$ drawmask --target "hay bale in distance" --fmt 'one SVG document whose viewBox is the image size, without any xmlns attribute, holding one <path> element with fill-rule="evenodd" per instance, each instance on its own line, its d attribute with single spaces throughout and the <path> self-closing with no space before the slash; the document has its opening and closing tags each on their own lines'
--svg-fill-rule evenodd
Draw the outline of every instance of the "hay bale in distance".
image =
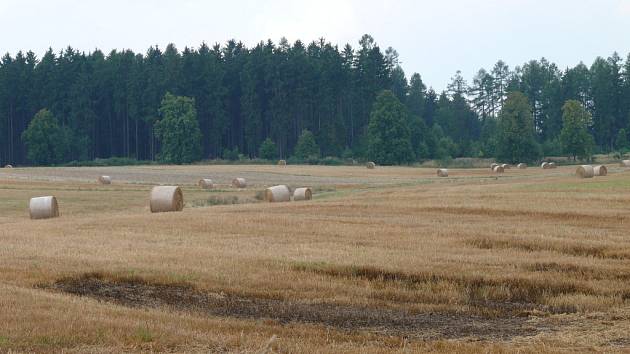
<svg viewBox="0 0 630 354">
<path fill-rule="evenodd" d="M 497 174 L 500 174 L 505 172 L 505 170 L 503 166 L 499 165 L 498 165 L 494 167 L 493 172 Z"/>
<path fill-rule="evenodd" d="M 490 166 L 491 170 L 494 170 L 495 167 L 499 165 L 496 163 L 492 163 Z"/>
<path fill-rule="evenodd" d="M 312 192 L 311 188 L 305 187 L 301 188 L 296 188 L 293 194 L 293 200 L 296 201 L 300 201 L 311 200 L 312 198 Z"/>
<path fill-rule="evenodd" d="M 289 188 L 285 185 L 279 185 L 277 186 L 270 187 L 265 190 L 265 200 L 268 202 L 289 202 L 291 194 Z"/>
<path fill-rule="evenodd" d="M 545 169 L 549 169 L 551 168 L 548 162 L 544 162 L 541 164 L 541 168 Z"/>
<path fill-rule="evenodd" d="M 374 162 L 367 162 L 366 165 L 367 169 L 375 169 L 376 165 Z"/>
<path fill-rule="evenodd" d="M 599 165 L 594 167 L 594 172 L 595 176 L 607 176 L 607 167 L 604 165 Z"/>
<path fill-rule="evenodd" d="M 8 164 L 3 167 L 5 168 L 7 168 L 10 169 L 14 167 L 10 164 Z"/>
<path fill-rule="evenodd" d="M 100 176 L 98 179 L 99 184 L 108 185 L 112 183 L 112 178 L 109 176 Z"/>
<path fill-rule="evenodd" d="M 622 160 L 620 164 L 621 167 L 630 167 L 630 160 Z"/>
<path fill-rule="evenodd" d="M 527 167 L 527 164 L 524 163 L 520 163 L 517 165 L 518 169 L 527 169 L 528 165 Z"/>
<path fill-rule="evenodd" d="M 558 167 L 557 166 L 555 162 L 550 162 L 548 165 L 550 169 L 554 169 Z"/>
<path fill-rule="evenodd" d="M 39 197 L 31 198 L 29 204 L 29 213 L 31 219 L 43 219 L 54 218 L 59 216 L 59 210 L 57 201 L 56 197 L 52 196 L 45 196 Z"/>
<path fill-rule="evenodd" d="M 593 166 L 589 165 L 582 165 L 578 167 L 576 171 L 576 175 L 581 178 L 593 178 L 595 174 Z"/>
<path fill-rule="evenodd" d="M 152 213 L 167 212 L 177 212 L 183 210 L 184 204 L 183 194 L 179 186 L 155 186 L 150 193 L 150 209 Z"/>
<path fill-rule="evenodd" d="M 212 189 L 213 187 L 213 183 L 212 179 L 211 179 L 204 178 L 199 180 L 198 185 L 200 187 L 203 189 Z"/>
<path fill-rule="evenodd" d="M 448 169 L 438 169 L 437 172 L 437 176 L 440 177 L 448 177 Z"/>
<path fill-rule="evenodd" d="M 235 188 L 246 188 L 247 186 L 246 180 L 243 178 L 234 178 L 232 181 L 232 186 Z"/>
<path fill-rule="evenodd" d="M 277 164 L 277 165 L 282 166 L 286 166 L 287 164 L 286 160 L 279 160 Z"/>
</svg>

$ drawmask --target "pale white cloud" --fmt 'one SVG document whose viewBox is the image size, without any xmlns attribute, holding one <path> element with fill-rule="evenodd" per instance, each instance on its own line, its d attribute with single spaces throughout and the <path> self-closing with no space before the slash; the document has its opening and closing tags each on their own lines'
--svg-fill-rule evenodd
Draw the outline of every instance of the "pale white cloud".
<svg viewBox="0 0 630 354">
<path fill-rule="evenodd" d="M 619 13 L 625 16 L 630 16 L 630 0 L 619 0 L 618 7 Z"/>
</svg>

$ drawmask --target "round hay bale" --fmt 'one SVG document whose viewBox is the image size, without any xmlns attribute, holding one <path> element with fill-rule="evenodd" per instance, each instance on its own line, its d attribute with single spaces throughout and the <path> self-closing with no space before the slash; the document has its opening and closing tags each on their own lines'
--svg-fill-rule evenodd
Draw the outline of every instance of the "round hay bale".
<svg viewBox="0 0 630 354">
<path fill-rule="evenodd" d="M 448 169 L 438 169 L 437 172 L 437 176 L 440 177 L 448 177 Z"/>
<path fill-rule="evenodd" d="M 8 164 L 3 167 L 5 168 L 9 168 L 10 169 L 14 167 L 10 164 Z"/>
<path fill-rule="evenodd" d="M 367 169 L 375 169 L 376 165 L 374 162 L 367 162 L 366 165 Z"/>
<path fill-rule="evenodd" d="M 98 179 L 99 184 L 108 185 L 112 183 L 112 178 L 109 176 L 100 176 Z"/>
<path fill-rule="evenodd" d="M 505 169 L 503 170 L 511 169 L 511 165 L 507 164 L 502 164 L 501 166 Z"/>
<path fill-rule="evenodd" d="M 29 213 L 31 219 L 43 219 L 54 218 L 59 216 L 59 210 L 57 201 L 56 197 L 52 196 L 45 196 L 39 197 L 31 198 L 29 204 Z"/>
<path fill-rule="evenodd" d="M 527 164 L 524 163 L 520 163 L 517 165 L 518 169 L 527 169 L 528 165 L 527 167 Z"/>
<path fill-rule="evenodd" d="M 497 174 L 500 174 L 505 172 L 505 170 L 503 166 L 499 165 L 498 165 L 494 167 L 493 172 Z"/>
<path fill-rule="evenodd" d="M 198 185 L 200 187 L 203 189 L 212 189 L 213 187 L 213 183 L 212 179 L 208 179 L 204 178 L 199 180 Z"/>
<path fill-rule="evenodd" d="M 179 186 L 157 186 L 152 189 L 150 196 L 150 209 L 152 213 L 182 211 L 184 206 L 183 194 Z"/>
<path fill-rule="evenodd" d="M 279 160 L 277 164 L 277 165 L 282 166 L 286 166 L 287 164 L 286 160 Z"/>
<path fill-rule="evenodd" d="M 247 186 L 246 180 L 243 178 L 234 178 L 232 181 L 232 186 L 235 188 L 246 188 Z"/>
<path fill-rule="evenodd" d="M 630 167 L 630 160 L 623 160 L 622 162 L 621 160 L 620 166 L 623 167 Z"/>
<path fill-rule="evenodd" d="M 289 202 L 291 194 L 289 188 L 285 185 L 280 185 L 267 188 L 265 192 L 265 200 L 268 202 Z"/>
<path fill-rule="evenodd" d="M 296 201 L 300 201 L 311 200 L 312 198 L 312 192 L 311 188 L 304 187 L 302 188 L 296 188 L 293 194 L 293 200 Z"/>
<path fill-rule="evenodd" d="M 544 162 L 541 164 L 541 168 L 546 169 L 552 168 L 550 167 L 548 162 Z"/>
<path fill-rule="evenodd" d="M 496 163 L 492 163 L 490 166 L 491 170 L 494 170 L 495 167 L 499 165 Z"/>
<path fill-rule="evenodd" d="M 607 167 L 604 165 L 594 166 L 594 172 L 595 176 L 607 176 Z"/>
<path fill-rule="evenodd" d="M 589 165 L 582 165 L 578 167 L 576 171 L 576 175 L 581 178 L 593 178 L 595 174 L 593 166 Z"/>
<path fill-rule="evenodd" d="M 550 169 L 554 169 L 558 167 L 557 166 L 555 162 L 550 162 L 548 165 Z"/>
</svg>

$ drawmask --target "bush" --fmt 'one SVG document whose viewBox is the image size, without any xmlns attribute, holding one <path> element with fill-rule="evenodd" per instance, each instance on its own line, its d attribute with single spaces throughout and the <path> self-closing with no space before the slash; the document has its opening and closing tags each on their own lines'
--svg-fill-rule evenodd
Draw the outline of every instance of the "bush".
<svg viewBox="0 0 630 354">
<path fill-rule="evenodd" d="M 315 140 L 314 135 L 310 131 L 305 129 L 300 136 L 297 142 L 294 152 L 294 156 L 295 158 L 304 160 L 309 159 L 318 159 L 320 155 L 320 149 Z"/>
<path fill-rule="evenodd" d="M 155 164 L 155 161 L 139 160 L 133 158 L 121 157 L 113 157 L 104 159 L 97 158 L 90 161 L 72 161 L 63 165 L 63 166 L 68 167 L 95 167 L 118 166 L 148 165 Z"/>
<path fill-rule="evenodd" d="M 238 147 L 235 147 L 235 148 L 231 150 L 227 148 L 226 147 L 223 151 L 223 158 L 226 160 L 235 161 L 239 160 L 239 151 Z"/>
<path fill-rule="evenodd" d="M 277 151 L 278 151 L 276 144 L 269 138 L 268 138 L 264 141 L 263 141 L 259 149 L 259 157 L 263 159 L 272 160 L 277 159 L 278 155 Z"/>
<path fill-rule="evenodd" d="M 344 161 L 336 157 L 328 156 L 326 158 L 320 159 L 319 164 L 320 165 L 337 166 L 344 165 Z"/>
<path fill-rule="evenodd" d="M 343 152 L 342 154 L 342 158 L 345 159 L 352 159 L 354 156 L 353 150 L 348 147 L 346 147 Z"/>
<path fill-rule="evenodd" d="M 542 151 L 544 156 L 562 156 L 563 154 L 563 148 L 561 143 L 558 138 L 553 138 L 555 139 L 548 140 L 542 143 Z"/>
</svg>

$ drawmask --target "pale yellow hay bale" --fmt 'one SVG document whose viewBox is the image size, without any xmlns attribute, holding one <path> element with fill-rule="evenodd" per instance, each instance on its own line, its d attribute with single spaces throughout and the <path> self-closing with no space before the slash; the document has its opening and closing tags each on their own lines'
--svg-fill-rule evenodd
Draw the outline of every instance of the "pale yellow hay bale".
<svg viewBox="0 0 630 354">
<path fill-rule="evenodd" d="M 492 163 L 490 166 L 491 170 L 494 170 L 495 167 L 499 165 L 496 163 Z"/>
<path fill-rule="evenodd" d="M 29 204 L 29 211 L 31 219 L 41 219 L 54 218 L 59 216 L 59 210 L 57 201 L 56 197 L 52 196 L 45 196 L 39 197 L 31 198 Z"/>
<path fill-rule="evenodd" d="M 108 185 L 112 183 L 112 178 L 109 176 L 101 176 L 98 178 L 98 182 L 101 184 Z"/>
<path fill-rule="evenodd" d="M 438 169 L 437 172 L 437 176 L 440 177 L 448 177 L 448 169 Z"/>
<path fill-rule="evenodd" d="M 183 210 L 184 204 L 183 194 L 179 186 L 157 186 L 152 189 L 150 196 L 150 209 L 152 213 L 167 212 L 174 212 Z"/>
<path fill-rule="evenodd" d="M 551 168 L 548 162 L 544 162 L 541 164 L 541 168 L 546 169 L 547 169 Z"/>
<path fill-rule="evenodd" d="M 517 165 L 518 169 L 527 169 L 528 165 L 527 167 L 527 164 L 524 163 L 520 163 Z"/>
<path fill-rule="evenodd" d="M 265 200 L 268 202 L 286 202 L 290 201 L 290 196 L 291 194 L 289 188 L 285 185 L 280 185 L 267 188 L 265 192 Z"/>
<path fill-rule="evenodd" d="M 548 164 L 550 169 L 555 169 L 557 166 L 555 162 L 551 162 Z"/>
<path fill-rule="evenodd" d="M 630 167 L 630 160 L 622 160 L 620 164 L 621 167 Z"/>
<path fill-rule="evenodd" d="M 212 189 L 213 187 L 213 183 L 212 179 L 203 178 L 205 179 L 200 179 L 198 183 L 199 187 L 200 187 L 203 189 Z"/>
<path fill-rule="evenodd" d="M 294 201 L 298 201 L 311 200 L 312 198 L 312 192 L 311 188 L 304 187 L 302 188 L 296 188 L 293 194 L 293 199 Z"/>
<path fill-rule="evenodd" d="M 594 172 L 595 176 L 607 176 L 607 167 L 604 165 L 599 165 L 594 167 Z"/>
<path fill-rule="evenodd" d="M 373 162 L 367 162 L 366 165 L 367 168 L 370 169 L 374 169 L 376 166 L 377 165 Z"/>
<path fill-rule="evenodd" d="M 235 188 L 246 188 L 247 186 L 246 180 L 243 178 L 234 178 L 232 181 L 232 186 Z"/>
<path fill-rule="evenodd" d="M 279 160 L 277 164 L 280 166 L 284 166 L 288 164 L 287 163 L 286 160 Z"/>
<path fill-rule="evenodd" d="M 494 167 L 493 172 L 497 174 L 504 173 L 505 171 L 506 170 L 502 167 L 504 166 L 499 165 Z"/>
<path fill-rule="evenodd" d="M 593 166 L 589 165 L 582 165 L 578 167 L 576 171 L 576 175 L 581 178 L 591 178 L 595 175 Z"/>
<path fill-rule="evenodd" d="M 3 167 L 5 168 L 9 168 L 10 169 L 14 167 L 10 164 L 8 164 Z"/>
</svg>

